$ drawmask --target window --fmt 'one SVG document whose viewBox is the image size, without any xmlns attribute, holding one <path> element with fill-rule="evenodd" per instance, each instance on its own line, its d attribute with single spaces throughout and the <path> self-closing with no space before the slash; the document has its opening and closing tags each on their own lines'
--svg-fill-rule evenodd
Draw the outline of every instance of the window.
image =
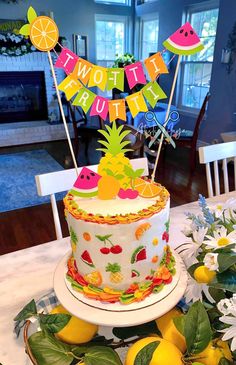
<svg viewBox="0 0 236 365">
<path fill-rule="evenodd" d="M 111 67 L 117 55 L 122 55 L 127 51 L 128 41 L 128 24 L 127 17 L 108 15 L 96 15 L 96 52 L 97 64 L 104 67 Z"/>
<path fill-rule="evenodd" d="M 130 6 L 130 0 L 95 0 L 96 3 L 113 4 L 116 5 L 125 5 Z"/>
<path fill-rule="evenodd" d="M 148 58 L 150 53 L 154 53 L 157 52 L 158 48 L 158 38 L 159 24 L 158 15 L 156 15 L 151 18 L 144 18 L 144 16 L 141 20 L 140 29 L 141 40 L 140 59 L 143 60 L 146 58 Z"/>
<path fill-rule="evenodd" d="M 187 110 L 196 111 L 200 109 L 204 99 L 210 87 L 211 76 L 213 59 L 218 16 L 218 8 L 211 5 L 211 8 L 208 2 L 208 8 L 195 9 L 191 7 L 187 15 L 187 19 L 196 31 L 205 47 L 201 52 L 191 56 L 184 57 L 181 66 L 181 74 L 179 98 L 179 108 Z"/>
</svg>

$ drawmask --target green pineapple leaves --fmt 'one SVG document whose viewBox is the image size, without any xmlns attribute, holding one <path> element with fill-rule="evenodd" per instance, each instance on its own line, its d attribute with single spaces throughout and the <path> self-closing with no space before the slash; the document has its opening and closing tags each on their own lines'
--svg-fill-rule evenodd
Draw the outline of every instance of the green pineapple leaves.
<svg viewBox="0 0 236 365">
<path fill-rule="evenodd" d="M 106 140 L 106 141 L 102 140 L 98 140 L 98 142 L 106 148 L 98 148 L 97 150 L 101 151 L 105 153 L 110 153 L 114 156 L 118 155 L 119 153 L 123 153 L 123 154 L 129 151 L 132 151 L 132 149 L 124 148 L 131 143 L 130 142 L 129 140 L 124 140 L 125 137 L 131 132 L 127 130 L 123 130 L 124 125 L 122 125 L 117 128 L 116 124 L 114 121 L 112 124 L 112 129 L 109 125 L 105 125 L 106 130 L 98 130 L 98 132 L 104 136 Z"/>
</svg>

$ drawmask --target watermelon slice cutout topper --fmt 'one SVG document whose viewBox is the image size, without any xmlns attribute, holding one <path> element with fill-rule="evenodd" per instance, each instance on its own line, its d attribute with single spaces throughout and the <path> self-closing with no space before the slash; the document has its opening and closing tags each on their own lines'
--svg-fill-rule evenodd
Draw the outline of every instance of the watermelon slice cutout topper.
<svg viewBox="0 0 236 365">
<path fill-rule="evenodd" d="M 86 250 L 81 254 L 81 258 L 83 262 L 91 267 L 95 267 L 92 260 L 90 255 L 88 251 Z"/>
<path fill-rule="evenodd" d="M 97 195 L 98 193 L 98 182 L 101 177 L 100 175 L 86 167 L 83 167 L 71 190 L 70 191 L 71 194 L 82 197 L 93 197 Z"/>
<path fill-rule="evenodd" d="M 139 246 L 139 247 L 135 249 L 131 257 L 131 264 L 135 263 L 139 261 L 144 260 L 147 258 L 146 255 L 146 247 L 144 246 Z"/>
<path fill-rule="evenodd" d="M 182 26 L 166 40 L 163 42 L 163 46 L 170 51 L 176 54 L 181 55 L 192 55 L 196 53 L 201 51 L 204 47 L 200 39 L 190 24 L 190 23 L 187 22 Z"/>
</svg>

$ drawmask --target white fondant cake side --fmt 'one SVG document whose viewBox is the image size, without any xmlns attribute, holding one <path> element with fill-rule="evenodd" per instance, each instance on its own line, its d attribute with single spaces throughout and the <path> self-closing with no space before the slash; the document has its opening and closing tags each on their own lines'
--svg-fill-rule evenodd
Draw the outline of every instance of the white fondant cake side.
<svg viewBox="0 0 236 365">
<path fill-rule="evenodd" d="M 169 198 L 166 205 L 159 213 L 154 213 L 151 217 L 138 220 L 137 222 L 112 224 L 88 222 L 74 217 L 68 211 L 67 220 L 71 236 L 71 243 L 73 253 L 79 273 L 86 279 L 87 276 L 89 282 L 102 288 L 107 287 L 125 291 L 132 283 L 148 280 L 147 277 L 152 274 L 152 270 L 156 271 L 162 258 L 168 235 L 166 232 L 168 229 L 169 213 Z M 91 200 L 91 211 L 93 202 Z M 130 206 L 132 209 L 132 202 Z"/>
</svg>

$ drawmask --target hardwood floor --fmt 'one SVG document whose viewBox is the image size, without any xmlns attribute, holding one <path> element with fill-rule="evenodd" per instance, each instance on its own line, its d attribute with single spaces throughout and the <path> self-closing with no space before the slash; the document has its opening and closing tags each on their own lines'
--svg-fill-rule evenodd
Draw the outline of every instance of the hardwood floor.
<svg viewBox="0 0 236 365">
<path fill-rule="evenodd" d="M 3 213 L 0 213 L 0 254 L 4 254 L 43 243 L 56 239 L 51 208 L 50 204 L 36 206 Z M 156 180 L 165 186 L 169 191 L 171 195 L 171 207 L 180 205 L 197 200 L 199 192 L 207 197 L 207 191 L 205 175 L 205 167 L 198 164 L 193 174 L 189 173 L 188 154 L 185 149 L 174 150 L 168 147 L 164 161 L 163 158 L 157 171 Z M 66 141 L 39 144 L 2 149 L 0 153 L 9 153 L 23 150 L 44 148 L 63 166 L 68 159 L 69 153 L 68 146 Z M 68 231 L 63 210 L 63 203 L 61 200 L 58 204 L 62 227 L 63 232 L 63 236 L 68 236 Z M 99 159 L 99 154 L 91 147 L 90 159 L 91 163 L 97 163 Z M 85 165 L 87 164 L 83 151 L 83 144 L 79 156 L 80 165 Z M 233 171 L 230 167 L 230 180 L 231 188 L 233 191 Z"/>
</svg>

